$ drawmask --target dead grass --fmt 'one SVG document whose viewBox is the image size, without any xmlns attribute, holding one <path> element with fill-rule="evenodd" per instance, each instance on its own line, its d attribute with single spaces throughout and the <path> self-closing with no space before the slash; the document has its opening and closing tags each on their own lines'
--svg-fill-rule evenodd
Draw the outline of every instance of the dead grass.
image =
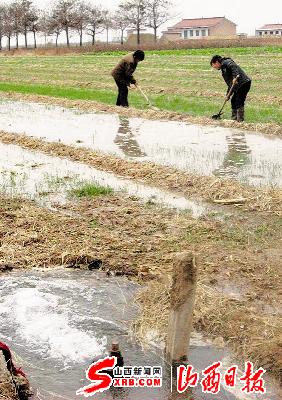
<svg viewBox="0 0 282 400">
<path fill-rule="evenodd" d="M 29 202 L 13 200 L 6 202 L 5 198 L 0 200 L 0 235 L 3 239 L 1 246 L 0 259 L 1 263 L 11 263 L 17 267 L 23 268 L 39 266 L 44 267 L 58 265 L 86 265 L 94 258 L 106 260 L 102 267 L 137 276 L 140 271 L 154 270 L 156 246 L 158 254 L 165 253 L 168 243 L 167 236 L 163 233 L 170 224 L 169 220 L 174 214 L 173 212 L 165 211 L 158 208 L 141 205 L 136 201 L 119 197 L 110 194 L 103 196 L 81 201 L 78 206 L 72 205 L 71 210 L 75 215 L 80 214 L 80 218 L 62 214 L 58 215 L 40 208 Z M 173 243 L 171 250 L 173 250 L 175 243 Z"/>
<path fill-rule="evenodd" d="M 3 354 L 1 350 L 0 355 L 0 399 L 3 400 L 17 400 L 17 397 L 15 393 L 15 389 L 12 382 L 10 373 L 8 371 L 6 366 L 6 362 L 2 354 Z"/>
<path fill-rule="evenodd" d="M 257 366 L 261 366 L 281 380 L 282 368 L 282 336 L 281 332 L 282 324 L 282 318 L 276 315 L 267 315 L 257 312 L 256 308 L 250 305 L 248 301 L 244 300 L 236 300 L 220 294 L 211 287 L 199 282 L 197 287 L 195 308 L 194 313 L 194 328 L 205 333 L 210 338 L 222 337 L 224 341 L 234 352 L 240 359 L 247 360 L 253 360 Z M 137 301 L 143 306 L 143 312 L 141 316 L 134 324 L 134 329 L 136 336 L 146 341 L 146 337 L 153 327 L 159 332 L 161 340 L 166 340 L 167 328 L 167 322 L 170 308 L 169 293 L 169 287 L 162 283 L 156 282 L 152 282 L 144 291 L 139 294 Z"/>
<path fill-rule="evenodd" d="M 205 38 L 194 41 L 180 40 L 176 41 L 160 40 L 156 43 L 152 42 L 150 43 L 146 40 L 142 42 L 143 35 L 141 33 L 141 45 L 143 50 L 158 50 L 181 49 L 221 48 L 236 47 L 253 47 L 276 46 L 281 46 L 281 37 L 274 37 L 262 38 L 256 37 L 240 38 L 236 37 L 224 38 Z M 6 56 L 41 55 L 55 56 L 59 55 L 83 53 L 111 52 L 116 51 L 131 51 L 136 50 L 137 43 L 132 42 L 122 45 L 118 43 L 113 44 L 99 43 L 93 46 L 88 44 L 81 47 L 77 45 L 72 46 L 69 48 L 65 46 L 53 47 L 39 47 L 36 49 L 13 49 L 10 51 L 2 51 L 1 55 Z"/>
<path fill-rule="evenodd" d="M 248 213 L 248 218 L 239 216 L 231 217 L 227 223 L 205 219 L 194 220 L 189 213 L 163 209 L 150 205 L 143 205 L 133 198 L 111 194 L 91 199 L 85 199 L 69 204 L 55 212 L 42 209 L 28 201 L 0 197 L 0 264 L 11 263 L 17 268 L 43 267 L 79 265 L 85 268 L 92 259 L 101 259 L 103 269 L 113 271 L 132 277 L 141 283 L 149 283 L 149 287 L 139 295 L 137 299 L 143 307 L 142 315 L 133 327 L 141 340 L 153 327 L 158 331 L 161 337 L 165 338 L 170 297 L 169 292 L 173 271 L 173 261 L 176 253 L 180 251 L 190 251 L 196 254 L 199 273 L 195 314 L 195 327 L 210 337 L 222 337 L 239 356 L 251 359 L 278 377 L 281 372 L 281 321 L 277 309 L 281 303 L 280 283 L 281 279 L 279 219 L 266 213 Z M 239 300 L 226 291 L 222 293 L 220 288 L 226 285 L 240 289 Z M 269 229 L 261 229 L 267 223 Z"/>
<path fill-rule="evenodd" d="M 271 213 L 277 214 L 281 213 L 282 207 L 282 191 L 279 189 L 264 189 L 243 185 L 233 180 L 211 177 L 193 175 L 170 167 L 158 165 L 150 162 L 144 162 L 140 167 L 140 163 L 136 161 L 124 160 L 117 157 L 97 152 L 84 148 L 77 148 L 59 143 L 48 143 L 36 138 L 0 131 L 0 140 L 4 143 L 15 144 L 31 150 L 37 150 L 53 156 L 65 157 L 74 161 L 79 161 L 101 170 L 109 171 L 119 175 L 172 191 L 176 191 L 189 198 L 193 197 L 202 198 L 209 202 L 230 203 L 233 207 L 235 205 L 247 210 L 253 210 L 267 211 Z"/>
<path fill-rule="evenodd" d="M 237 128 L 258 133 L 281 136 L 282 134 L 282 129 L 281 125 L 272 123 L 264 124 L 266 123 L 239 123 L 235 121 L 227 120 L 218 120 L 216 121 L 210 118 L 202 117 L 197 117 L 187 116 L 183 114 L 174 112 L 148 109 L 146 110 L 140 110 L 133 108 L 128 109 L 100 103 L 95 101 L 85 100 L 73 100 L 44 96 L 16 93 L 6 93 L 1 96 L 11 99 L 22 100 L 45 103 L 46 104 L 52 104 L 72 108 L 76 108 L 87 111 L 95 111 L 115 113 L 129 117 L 139 117 L 155 120 L 182 121 L 191 124 L 195 124 Z"/>
</svg>

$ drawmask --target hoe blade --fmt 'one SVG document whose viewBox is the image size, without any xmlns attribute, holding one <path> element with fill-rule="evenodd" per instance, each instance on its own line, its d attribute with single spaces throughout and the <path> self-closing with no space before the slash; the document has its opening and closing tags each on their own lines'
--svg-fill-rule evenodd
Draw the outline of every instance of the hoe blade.
<svg viewBox="0 0 282 400">
<path fill-rule="evenodd" d="M 212 115 L 212 119 L 219 120 L 217 119 L 221 119 L 221 117 L 222 113 L 217 113 L 219 114 Z"/>
</svg>

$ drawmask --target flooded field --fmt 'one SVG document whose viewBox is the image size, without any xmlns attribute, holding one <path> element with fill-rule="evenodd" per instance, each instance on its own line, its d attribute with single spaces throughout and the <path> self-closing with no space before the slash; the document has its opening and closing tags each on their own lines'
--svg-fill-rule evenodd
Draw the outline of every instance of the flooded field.
<svg viewBox="0 0 282 400">
<path fill-rule="evenodd" d="M 154 365 L 163 367 L 164 383 L 162 389 L 129 389 L 125 391 L 109 391 L 94 397 L 98 399 L 168 400 L 175 397 L 171 397 L 169 382 L 170 370 L 161 357 L 163 344 L 159 343 L 156 349 L 149 348 L 143 349 L 130 335 L 130 323 L 138 313 L 138 307 L 132 301 L 139 286 L 124 279 L 108 278 L 102 273 L 86 271 L 69 271 L 61 269 L 53 270 L 36 270 L 24 272 L 16 272 L 0 277 L 0 317 L 3 322 L 0 328 L 0 335 L 14 350 L 17 362 L 28 373 L 35 393 L 33 399 L 55 400 L 62 399 L 76 399 L 75 391 L 87 383 L 84 371 L 93 360 L 105 355 L 112 341 L 119 341 L 126 365 Z M 227 349 L 214 347 L 210 342 L 194 334 L 191 343 L 190 361 L 198 372 L 214 361 L 222 361 L 223 368 L 231 366 L 232 359 Z M 202 394 L 197 389 L 193 395 L 198 399 L 245 399 L 242 394 L 236 392 L 230 393 L 223 387 L 221 393 L 215 396 Z M 269 392 L 269 399 L 279 399 L 275 395 Z M 261 396 L 254 395 L 253 398 L 260 400 Z"/>
<path fill-rule="evenodd" d="M 112 174 L 100 171 L 81 163 L 76 163 L 62 158 L 49 156 L 42 153 L 25 150 L 18 146 L 1 144 L 0 142 L 0 187 L 1 192 L 11 195 L 23 195 L 26 197 L 35 199 L 44 205 L 49 205 L 52 203 L 64 204 L 67 200 L 68 192 L 72 189 L 79 187 L 86 183 L 96 183 L 104 186 L 108 186 L 117 191 L 123 191 L 130 195 L 135 196 L 144 200 L 161 204 L 171 207 L 181 209 L 190 209 L 194 216 L 199 216 L 208 210 L 208 206 L 200 201 L 191 201 L 183 197 L 148 186 L 138 184 L 132 181 L 120 178 Z"/>
<path fill-rule="evenodd" d="M 156 291 L 147 292 L 148 305 L 153 298 L 166 324 L 169 307 L 168 280 L 172 278 L 174 255 L 180 251 L 191 251 L 198 257 L 199 279 L 195 311 L 199 333 L 193 332 L 189 362 L 200 372 L 214 361 L 221 361 L 226 370 L 236 361 L 224 342 L 240 355 L 248 355 L 276 374 L 279 369 L 276 336 L 279 316 L 278 271 L 278 209 L 272 207 L 272 196 L 260 186 L 282 187 L 282 139 L 226 128 L 185 124 L 180 122 L 153 121 L 108 114 L 84 112 L 52 105 L 2 100 L 0 104 L 0 130 L 32 136 L 49 143 L 60 143 L 80 149 L 87 148 L 97 163 L 92 168 L 85 150 L 80 150 L 81 162 L 71 161 L 68 151 L 55 154 L 54 147 L 43 153 L 41 140 L 36 151 L 32 139 L 26 149 L 25 143 L 5 144 L 4 132 L 0 148 L 0 190 L 3 209 L 1 231 L 2 265 L 12 261 L 14 271 L 5 275 L 0 273 L 0 338 L 14 349 L 17 361 L 27 373 L 34 389 L 33 400 L 74 400 L 76 390 L 86 384 L 85 370 L 92 361 L 107 354 L 111 342 L 119 341 L 127 365 L 160 365 L 163 369 L 164 386 L 159 390 L 135 389 L 124 391 L 111 391 L 98 395 L 96 399 L 177 400 L 178 396 L 170 392 L 170 368 L 163 359 L 164 343 L 160 342 L 153 328 L 156 314 L 153 306 L 143 315 L 134 300 L 141 286 L 119 276 L 127 273 L 149 290 L 153 282 L 158 284 L 161 295 Z M 111 188 L 116 194 L 77 200 L 72 191 L 89 184 Z M 153 329 L 144 349 L 131 332 L 131 323 L 141 315 Z M 224 387 L 218 396 L 203 394 L 199 387 L 191 394 L 194 399 L 243 400 L 247 398 L 241 391 Z M 76 260 L 100 257 L 107 273 L 86 271 L 88 261 L 78 270 L 58 268 L 58 264 L 77 267 Z M 195 173 L 198 187 L 187 176 L 181 177 L 160 165 L 175 167 L 182 172 Z M 220 204 L 221 198 L 248 205 L 254 208 L 228 208 Z M 267 380 L 267 400 L 278 400 L 279 396 Z M 95 150 L 108 160 L 111 153 L 120 158 L 112 157 L 112 174 L 108 163 L 102 164 Z M 242 183 L 228 181 L 226 189 L 222 180 L 206 176 L 230 177 Z M 14 197 L 28 198 L 37 202 L 13 203 Z M 270 349 L 263 359 L 259 357 L 266 340 Z M 256 341 L 248 354 L 244 349 L 256 336 Z M 266 205 L 260 209 L 254 206 L 256 198 Z M 165 183 L 166 176 L 170 178 L 169 186 L 158 185 L 158 180 Z M 253 399 L 262 400 L 265 396 L 253 395 Z M 275 206 L 279 204 L 278 189 L 275 200 Z M 216 347 L 218 337 L 224 345 Z M 202 332 L 210 339 L 203 339 Z"/>
<path fill-rule="evenodd" d="M 199 174 L 231 177 L 243 183 L 259 186 L 282 186 L 282 139 L 250 133 L 235 129 L 184 124 L 180 122 L 152 121 L 135 118 L 127 118 L 116 115 L 87 113 L 55 106 L 16 101 L 1 101 L 0 106 L 0 129 L 10 132 L 23 133 L 54 142 L 61 142 L 68 145 L 88 148 L 114 154 L 124 158 L 142 161 L 153 161 L 158 164 L 174 166 L 181 170 L 192 172 Z"/>
</svg>

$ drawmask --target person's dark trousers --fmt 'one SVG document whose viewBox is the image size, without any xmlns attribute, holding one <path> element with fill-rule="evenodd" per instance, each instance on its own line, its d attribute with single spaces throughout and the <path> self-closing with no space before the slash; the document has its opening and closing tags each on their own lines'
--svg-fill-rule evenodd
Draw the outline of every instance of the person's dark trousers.
<svg viewBox="0 0 282 400">
<path fill-rule="evenodd" d="M 116 83 L 118 88 L 118 95 L 116 103 L 117 106 L 127 107 L 129 106 L 128 101 L 128 87 L 125 83 L 115 80 Z"/>
<path fill-rule="evenodd" d="M 244 121 L 244 107 L 246 98 L 251 86 L 251 81 L 244 83 L 233 95 L 231 99 L 232 113 L 232 119 L 236 119 L 240 122 Z"/>
</svg>

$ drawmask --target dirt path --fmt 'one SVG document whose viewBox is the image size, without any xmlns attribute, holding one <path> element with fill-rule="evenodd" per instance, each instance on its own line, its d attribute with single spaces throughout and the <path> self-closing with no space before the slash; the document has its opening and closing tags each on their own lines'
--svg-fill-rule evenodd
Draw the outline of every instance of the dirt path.
<svg viewBox="0 0 282 400">
<path fill-rule="evenodd" d="M 270 124 L 240 123 L 229 120 L 214 121 L 210 118 L 189 116 L 179 113 L 159 110 L 146 109 L 148 110 L 140 110 L 133 108 L 127 109 L 100 103 L 95 101 L 83 100 L 72 100 L 54 97 L 15 93 L 3 93 L 2 98 L 31 101 L 57 105 L 71 108 L 74 107 L 82 110 L 115 113 L 129 117 L 141 117 L 149 119 L 181 121 L 186 123 L 206 125 L 237 128 L 258 133 L 282 136 L 282 127 L 281 125 L 269 123 Z"/>
<path fill-rule="evenodd" d="M 136 334 L 142 339 L 153 325 L 157 330 L 163 339 L 166 334 L 168 299 L 167 295 L 171 277 L 172 261 L 176 252 L 186 250 L 195 252 L 200 271 L 195 312 L 195 328 L 214 338 L 221 337 L 244 359 L 256 361 L 276 376 L 281 376 L 281 320 L 279 316 L 281 269 L 279 262 L 281 255 L 279 240 L 279 218 L 262 212 L 233 217 L 226 221 L 196 220 L 188 213 L 162 209 L 153 205 L 144 205 L 129 197 L 114 194 L 72 202 L 56 212 L 48 211 L 37 206 L 33 202 L 0 197 L 0 207 L 1 265 L 10 264 L 18 268 L 29 268 L 34 266 L 49 267 L 60 265 L 86 267 L 92 259 L 102 259 L 102 268 L 112 273 L 124 274 L 149 286 L 138 298 L 143 306 L 143 312 L 134 327 Z M 72 212 L 72 217 L 63 213 Z"/>
<path fill-rule="evenodd" d="M 282 209 L 282 189 L 262 189 L 244 185 L 230 179 L 220 179 L 215 177 L 203 176 L 199 176 L 180 171 L 172 167 L 162 166 L 149 162 L 140 163 L 136 161 L 124 160 L 117 157 L 82 148 L 77 148 L 59 143 L 49 143 L 39 139 L 11 133 L 0 131 L 0 141 L 4 143 L 15 144 L 27 149 L 40 151 L 54 156 L 65 157 L 73 161 L 79 161 L 98 169 L 112 172 L 121 176 L 139 181 L 175 192 L 180 193 L 188 198 L 194 197 L 203 199 L 210 202 L 218 204 L 230 203 L 245 210 L 255 210 L 268 211 L 269 213 L 280 214 Z"/>
</svg>

